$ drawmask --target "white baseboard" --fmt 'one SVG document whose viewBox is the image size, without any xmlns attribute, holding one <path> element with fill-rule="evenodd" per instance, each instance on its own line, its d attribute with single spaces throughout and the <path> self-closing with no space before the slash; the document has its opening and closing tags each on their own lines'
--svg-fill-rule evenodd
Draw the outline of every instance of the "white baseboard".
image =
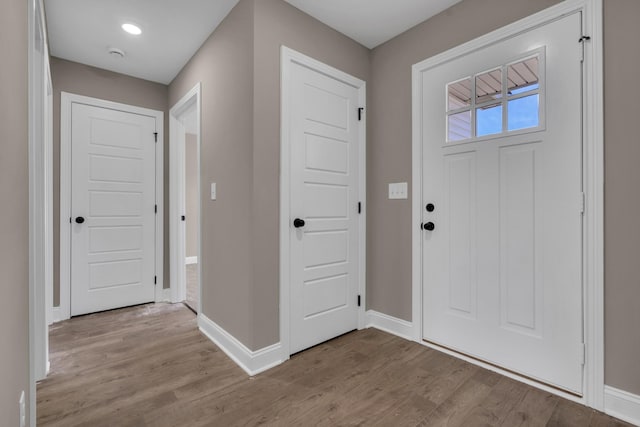
<svg viewBox="0 0 640 427">
<path fill-rule="evenodd" d="M 640 426 L 640 396 L 605 385 L 605 413 L 612 416 L 635 425 Z"/>
<path fill-rule="evenodd" d="M 197 256 L 193 256 L 191 257 L 186 257 L 185 259 L 185 263 L 186 265 L 197 264 L 198 262 L 198 258 Z"/>
<path fill-rule="evenodd" d="M 54 306 L 51 311 L 52 315 L 51 320 L 53 325 L 53 323 L 55 323 L 70 319 L 68 318 L 70 317 L 65 316 L 61 309 L 61 307 L 56 307 Z"/>
<path fill-rule="evenodd" d="M 393 317 L 373 310 L 368 310 L 366 313 L 366 327 L 373 327 L 408 340 L 413 341 L 413 324 L 404 320 Z"/>
<path fill-rule="evenodd" d="M 165 288 L 159 291 L 159 299 L 155 302 L 164 302 L 171 303 L 171 288 Z"/>
<path fill-rule="evenodd" d="M 212 341 L 249 375 L 253 376 L 276 366 L 283 362 L 281 344 L 277 343 L 268 347 L 255 351 L 249 349 L 234 337 L 206 316 L 201 313 L 198 316 L 198 324 L 200 331 Z"/>
</svg>

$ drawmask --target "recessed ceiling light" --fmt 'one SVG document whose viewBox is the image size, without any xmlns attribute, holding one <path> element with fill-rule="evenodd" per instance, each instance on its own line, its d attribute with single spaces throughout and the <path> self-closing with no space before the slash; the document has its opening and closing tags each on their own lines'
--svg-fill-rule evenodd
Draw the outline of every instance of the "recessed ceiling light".
<svg viewBox="0 0 640 427">
<path fill-rule="evenodd" d="M 138 26 L 128 23 L 126 23 L 122 25 L 122 29 L 128 33 L 134 35 L 139 35 L 143 32 L 142 31 Z"/>
</svg>

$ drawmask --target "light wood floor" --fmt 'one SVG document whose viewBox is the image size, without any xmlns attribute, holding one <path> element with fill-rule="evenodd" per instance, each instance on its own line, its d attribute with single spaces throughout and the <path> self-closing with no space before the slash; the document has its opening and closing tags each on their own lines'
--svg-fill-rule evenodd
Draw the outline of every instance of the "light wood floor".
<svg viewBox="0 0 640 427">
<path fill-rule="evenodd" d="M 628 426 L 607 416 L 422 346 L 373 329 L 351 333 L 296 355 L 290 361 L 251 379 L 197 330 L 195 316 L 183 305 L 155 304 L 86 316 L 53 325 L 50 336 L 52 372 L 37 388 L 38 426 L 137 426 L 310 426 L 314 425 L 413 426 L 578 426 L 583 427 Z"/>
</svg>

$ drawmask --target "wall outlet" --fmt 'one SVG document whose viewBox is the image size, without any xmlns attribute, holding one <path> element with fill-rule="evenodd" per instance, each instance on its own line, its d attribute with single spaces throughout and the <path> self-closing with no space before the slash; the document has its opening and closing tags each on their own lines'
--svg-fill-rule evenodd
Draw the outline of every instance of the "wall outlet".
<svg viewBox="0 0 640 427">
<path fill-rule="evenodd" d="M 211 200 L 216 200 L 217 198 L 217 187 L 216 183 L 211 183 Z"/>
<path fill-rule="evenodd" d="M 25 393 L 26 392 L 22 391 L 20 396 L 19 403 L 19 407 L 20 417 L 19 419 L 20 427 L 26 427 L 26 410 Z"/>
<path fill-rule="evenodd" d="M 388 199 L 408 199 L 408 185 L 405 181 L 400 183 L 389 183 L 389 194 Z"/>
</svg>

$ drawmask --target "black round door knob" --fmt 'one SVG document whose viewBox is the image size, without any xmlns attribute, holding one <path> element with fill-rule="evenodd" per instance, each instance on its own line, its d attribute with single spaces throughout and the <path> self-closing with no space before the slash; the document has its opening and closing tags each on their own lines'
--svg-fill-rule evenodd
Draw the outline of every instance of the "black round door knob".
<svg viewBox="0 0 640 427">
<path fill-rule="evenodd" d="M 296 218 L 293 222 L 294 227 L 296 228 L 300 228 L 305 226 L 305 221 L 299 218 Z"/>
<path fill-rule="evenodd" d="M 81 224 L 85 222 L 85 219 L 83 217 L 79 216 L 80 217 L 76 217 L 75 220 L 76 223 Z"/>
<path fill-rule="evenodd" d="M 433 231 L 435 228 L 435 224 L 432 222 L 426 222 L 428 223 L 424 224 L 424 230 L 429 231 Z"/>
<path fill-rule="evenodd" d="M 426 210 L 429 212 L 433 212 L 435 209 L 435 208 L 434 204 L 430 203 L 429 202 L 426 206 Z"/>
</svg>

